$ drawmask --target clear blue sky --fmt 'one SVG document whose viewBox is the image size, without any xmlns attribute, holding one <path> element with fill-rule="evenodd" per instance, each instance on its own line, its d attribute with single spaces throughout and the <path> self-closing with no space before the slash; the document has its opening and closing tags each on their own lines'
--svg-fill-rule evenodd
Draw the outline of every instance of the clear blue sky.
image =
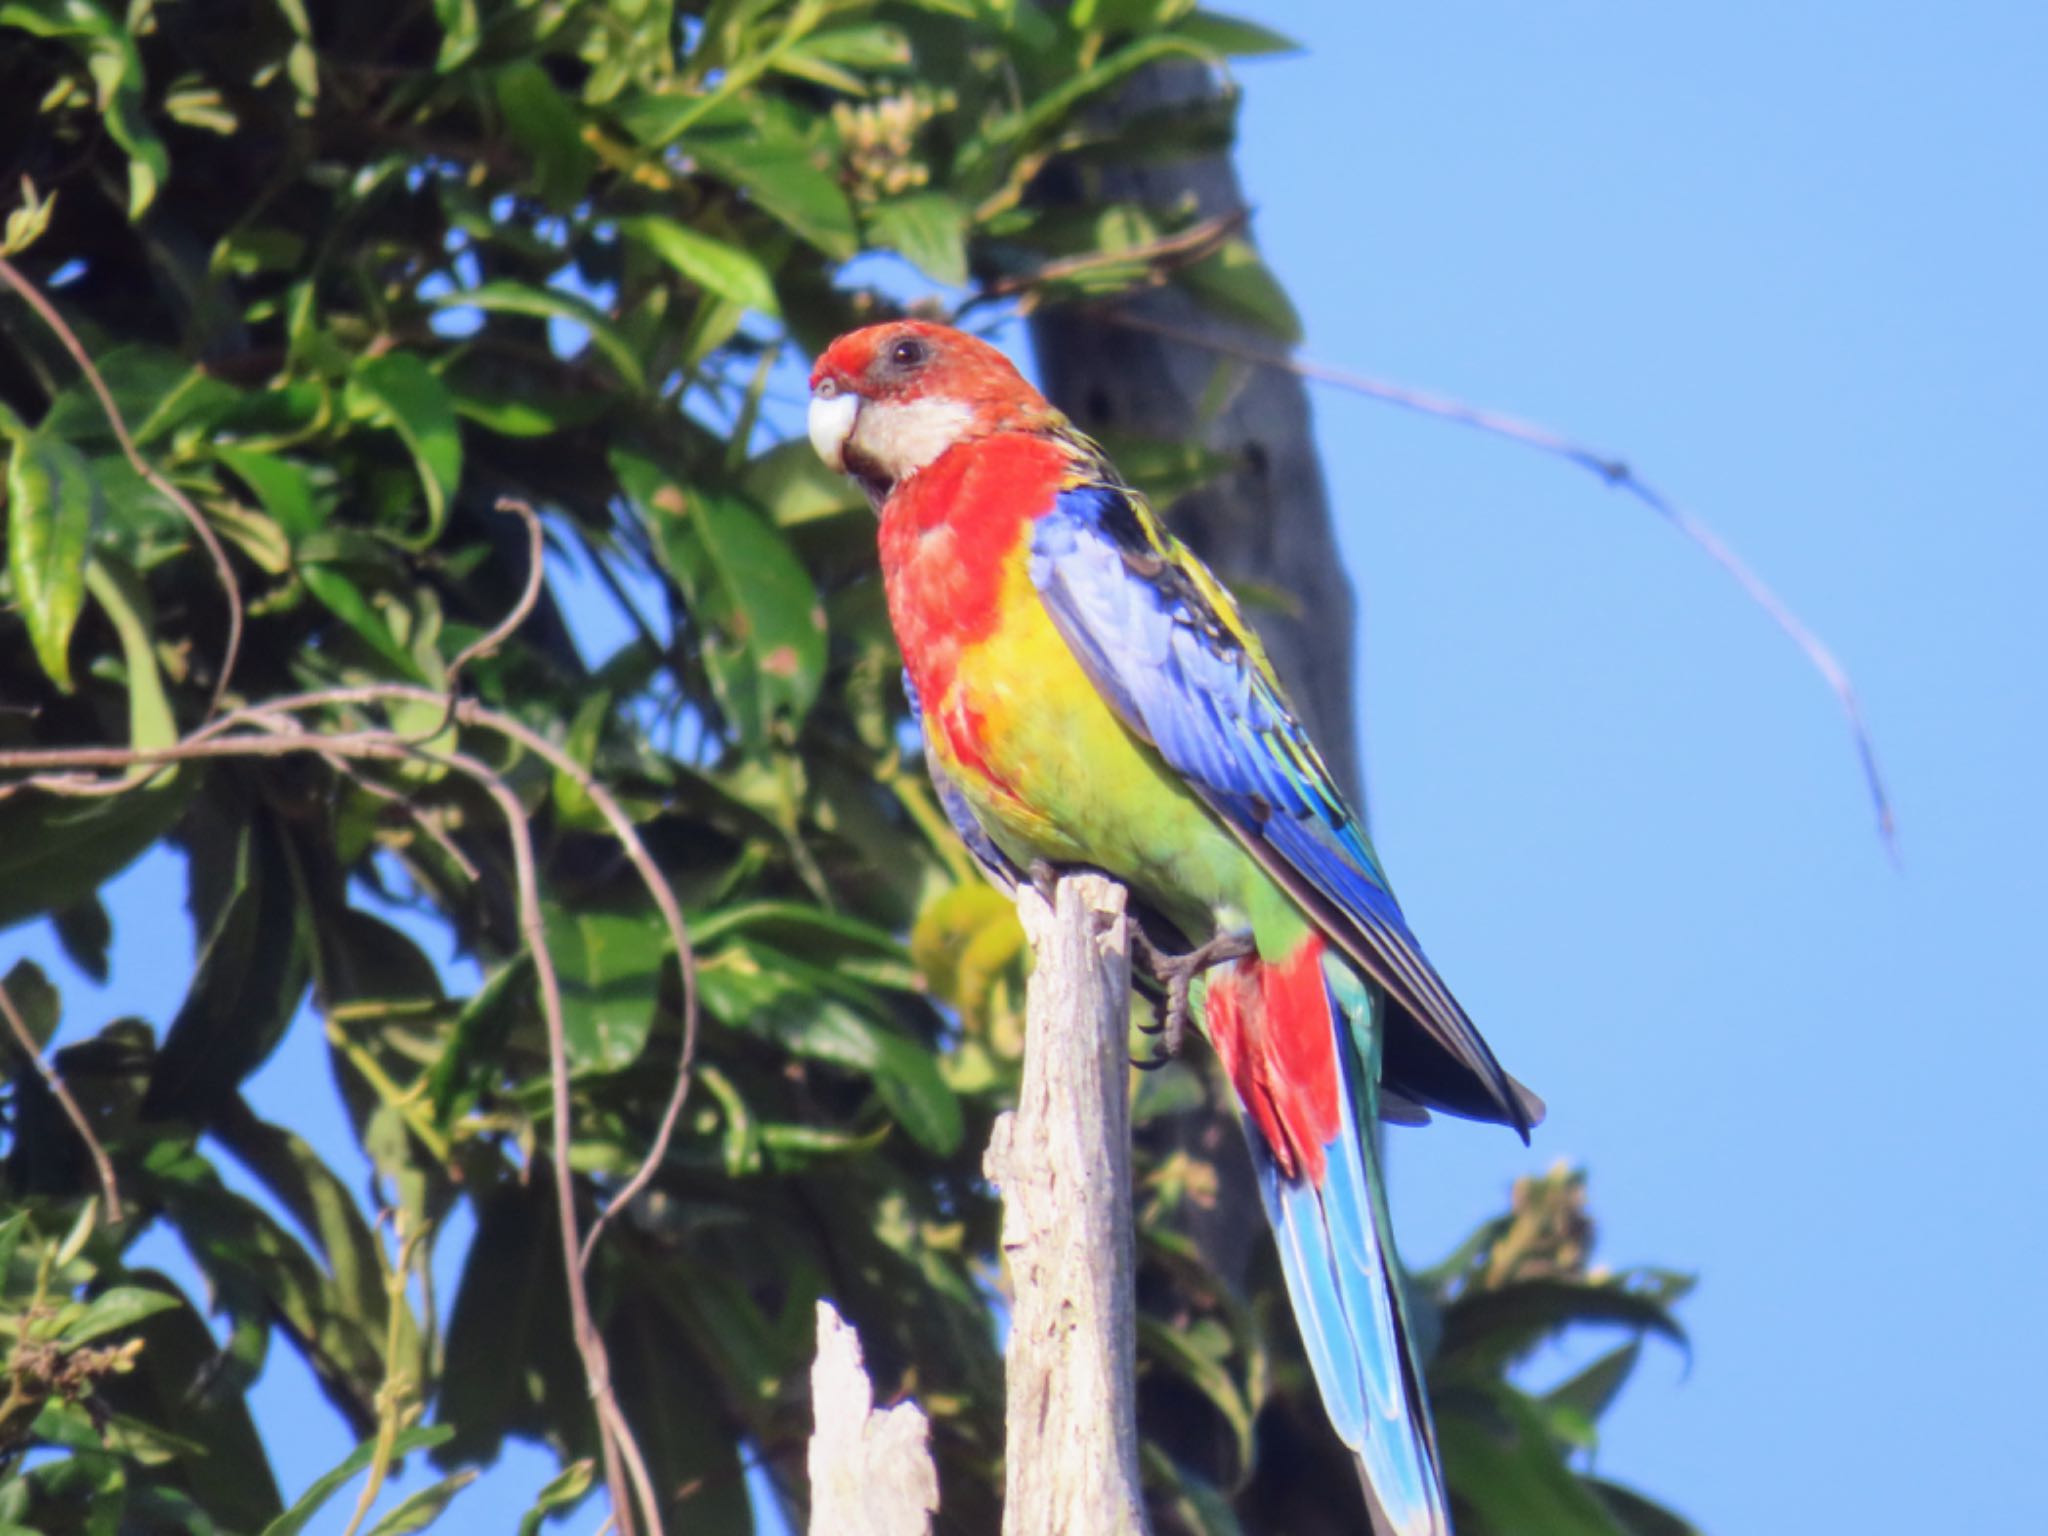
<svg viewBox="0 0 2048 1536">
<path fill-rule="evenodd" d="M 1669 1499 L 1720 1536 L 2012 1529 L 2038 1519 L 2048 1161 L 2033 1123 L 2048 1064 L 2048 837 L 2043 831 L 2048 373 L 2048 9 L 2033 4 L 1265 6 L 1309 48 L 1305 58 L 1248 69 L 1243 169 L 1263 246 L 1306 317 L 1309 354 L 1533 416 L 1621 453 L 1729 537 L 1836 648 L 1861 685 L 1901 817 L 1903 873 L 1886 864 L 1834 704 L 1800 659 L 1716 570 L 1643 511 L 1565 466 L 1326 390 L 1315 406 L 1348 564 L 1364 595 L 1362 703 L 1376 835 L 1414 926 L 1502 1055 L 1552 1106 L 1532 1151 L 1478 1127 L 1395 1133 L 1395 1212 L 1411 1256 L 1430 1257 L 1497 1203 L 1511 1174 L 1563 1156 L 1589 1165 L 1604 1258 L 1697 1269 L 1692 1374 L 1655 1355 L 1616 1412 L 1602 1466 Z"/>
<path fill-rule="evenodd" d="M 1621 454 L 1728 537 L 1836 648 L 1861 685 L 1900 814 L 1904 871 L 1887 865 L 1834 703 L 1794 652 L 1706 561 L 1635 505 L 1530 452 L 1324 390 L 1315 407 L 1346 557 L 1364 598 L 1361 687 L 1375 831 L 1413 922 L 1506 1061 L 1552 1105 L 1535 1146 L 1458 1124 L 1393 1134 L 1396 1212 L 1409 1257 L 1426 1261 L 1500 1204 L 1510 1178 L 1563 1157 L 1589 1165 L 1605 1260 L 1696 1269 L 1693 1370 L 1655 1353 L 1612 1419 L 1602 1467 L 1678 1505 L 1714 1536 L 2006 1529 L 2036 1515 L 2048 1163 L 2031 1123 L 2048 1067 L 2042 766 L 2048 735 L 2041 583 L 2048 570 L 2048 320 L 2040 275 L 2048 270 L 2048 11 L 2034 4 L 1658 6 L 1611 4 L 1369 6 L 1328 3 L 1254 9 L 1309 45 L 1304 57 L 1248 66 L 1242 169 L 1263 246 L 1307 320 L 1308 355 L 1538 418 Z M 175 871 L 156 865 L 121 882 L 117 994 L 68 985 L 77 1032 L 126 1007 L 166 1017 L 186 962 L 149 918 L 183 899 Z M 284 1483 L 294 1491 L 346 1452 L 347 1437 L 283 1347 L 258 1391 Z M 341 1132 L 314 1029 L 301 1027 L 255 1086 L 260 1108 L 332 1143 Z M 507 1530 L 548 1469 L 522 1452 L 459 1502 L 450 1529 Z M 0 954 L 51 952 L 42 936 L 12 933 Z"/>
</svg>

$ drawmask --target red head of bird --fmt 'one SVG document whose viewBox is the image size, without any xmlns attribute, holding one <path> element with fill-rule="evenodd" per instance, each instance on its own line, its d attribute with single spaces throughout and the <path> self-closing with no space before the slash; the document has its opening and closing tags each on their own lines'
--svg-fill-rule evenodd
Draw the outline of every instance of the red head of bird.
<svg viewBox="0 0 2048 1536">
<path fill-rule="evenodd" d="M 856 478 L 878 507 L 897 483 L 927 466 L 955 444 L 999 432 L 1042 429 L 1062 419 L 1000 351 L 975 337 L 932 322 L 901 320 L 872 326 L 840 336 L 820 357 L 812 373 L 808 425 L 811 441 L 825 463 Z"/>
</svg>

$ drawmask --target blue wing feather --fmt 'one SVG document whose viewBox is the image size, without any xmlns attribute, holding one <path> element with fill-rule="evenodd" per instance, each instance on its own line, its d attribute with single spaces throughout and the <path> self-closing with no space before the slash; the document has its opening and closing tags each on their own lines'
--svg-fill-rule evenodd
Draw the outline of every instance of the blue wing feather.
<svg viewBox="0 0 2048 1536">
<path fill-rule="evenodd" d="M 1139 496 L 1104 475 L 1078 477 L 1034 526 L 1028 571 L 1057 628 L 1117 714 L 1195 788 L 1269 872 L 1309 908 L 1339 945 L 1386 990 L 1402 1015 L 1418 1024 L 1426 1039 L 1396 1043 L 1388 1071 L 1405 1099 L 1505 1122 L 1525 1133 L 1542 1115 L 1541 1101 L 1510 1078 L 1420 950 L 1360 825 L 1288 702 L 1253 636 L 1220 584 L 1163 528 Z"/>
<path fill-rule="evenodd" d="M 956 832 L 991 881 L 1004 890 L 1013 890 L 1024 877 L 1022 871 L 994 842 L 978 819 L 957 783 L 943 770 L 926 737 L 925 759 L 928 773 L 941 807 Z M 923 731 L 923 715 L 920 697 L 907 669 L 903 675 L 903 683 L 913 719 Z"/>
<path fill-rule="evenodd" d="M 1263 1201 L 1275 1235 L 1289 1297 L 1328 1415 L 1339 1436 L 1359 1458 L 1378 1536 L 1447 1536 L 1451 1529 L 1439 1475 L 1435 1440 L 1414 1351 L 1371 1137 L 1360 1133 L 1349 1093 L 1339 1095 L 1342 1116 L 1327 1147 L 1323 1183 L 1285 1177 L 1258 1132 L 1246 1126 Z M 1327 988 L 1337 1047 L 1347 1064 L 1356 1062 L 1352 1041 L 1370 1031 L 1349 1026 L 1335 987 Z M 1349 1072 L 1369 1113 L 1372 1102 L 1368 1071 Z M 1348 989 L 1358 1009 L 1372 1006 L 1355 980 Z"/>
</svg>

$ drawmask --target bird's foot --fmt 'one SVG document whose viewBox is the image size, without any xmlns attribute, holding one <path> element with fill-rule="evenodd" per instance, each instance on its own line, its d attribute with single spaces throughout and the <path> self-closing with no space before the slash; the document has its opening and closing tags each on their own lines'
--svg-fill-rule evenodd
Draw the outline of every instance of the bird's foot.
<svg viewBox="0 0 2048 1536">
<path fill-rule="evenodd" d="M 1165 999 L 1154 1027 L 1146 1032 L 1161 1035 L 1150 1062 L 1138 1064 L 1149 1070 L 1175 1058 L 1182 1050 L 1190 1020 L 1192 983 L 1209 968 L 1255 954 L 1255 944 L 1249 933 L 1221 933 L 1187 952 L 1176 953 L 1160 949 L 1137 927 L 1132 928 L 1132 949 L 1153 977 L 1165 990 Z"/>
</svg>

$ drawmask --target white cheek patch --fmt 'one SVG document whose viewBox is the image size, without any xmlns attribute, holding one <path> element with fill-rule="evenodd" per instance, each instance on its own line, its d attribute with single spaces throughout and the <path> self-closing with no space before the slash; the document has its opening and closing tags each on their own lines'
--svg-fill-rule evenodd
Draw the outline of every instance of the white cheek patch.
<svg viewBox="0 0 2048 1536">
<path fill-rule="evenodd" d="M 814 395 L 809 406 L 807 420 L 808 435 L 814 449 L 827 466 L 836 472 L 844 469 L 844 449 L 854 430 L 861 403 L 860 397 L 852 392 L 843 392 L 827 398 Z"/>
<path fill-rule="evenodd" d="M 934 398 L 901 403 L 871 402 L 861 414 L 855 439 L 862 456 L 883 470 L 890 480 L 899 480 L 927 466 L 960 439 L 973 420 L 973 408 L 960 401 Z M 814 402 L 812 419 L 815 423 L 817 406 Z"/>
</svg>

